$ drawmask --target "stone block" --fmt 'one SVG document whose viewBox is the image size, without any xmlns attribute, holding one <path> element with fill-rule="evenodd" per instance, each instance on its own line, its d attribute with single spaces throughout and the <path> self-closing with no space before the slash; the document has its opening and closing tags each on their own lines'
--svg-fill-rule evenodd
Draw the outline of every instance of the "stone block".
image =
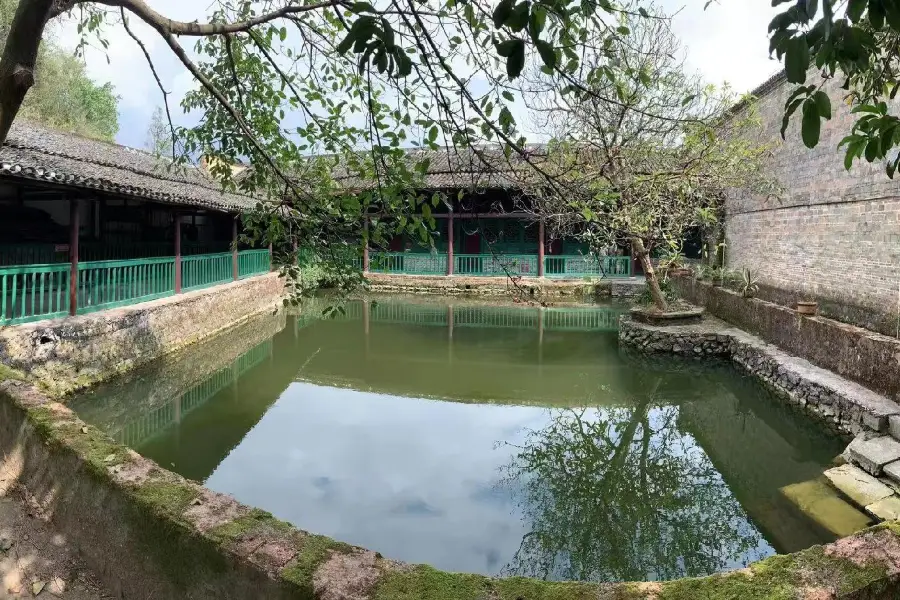
<svg viewBox="0 0 900 600">
<path fill-rule="evenodd" d="M 896 439 L 900 440 L 900 415 L 892 415 L 888 417 L 888 429 L 891 436 Z"/>
<path fill-rule="evenodd" d="M 873 516 L 883 521 L 890 521 L 900 519 L 900 497 L 893 495 L 865 506 L 866 511 Z"/>
<path fill-rule="evenodd" d="M 873 504 L 878 501 L 893 495 L 892 489 L 864 471 L 852 465 L 844 465 L 827 470 L 824 474 L 831 484 L 858 505 L 864 507 Z"/>
<path fill-rule="evenodd" d="M 889 436 L 883 436 L 864 441 L 854 440 L 848 448 L 849 460 L 872 475 L 880 475 L 884 466 L 900 459 L 900 442 Z"/>
</svg>

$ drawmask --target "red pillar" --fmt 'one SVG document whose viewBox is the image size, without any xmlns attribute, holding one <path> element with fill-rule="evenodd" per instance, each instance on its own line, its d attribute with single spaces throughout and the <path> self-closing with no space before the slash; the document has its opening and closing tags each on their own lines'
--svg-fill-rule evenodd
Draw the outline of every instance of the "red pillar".
<svg viewBox="0 0 900 600">
<path fill-rule="evenodd" d="M 539 221 L 538 246 L 538 277 L 544 277 L 545 239 L 545 227 L 543 218 Z"/>
<path fill-rule="evenodd" d="M 233 278 L 237 282 L 239 274 L 238 261 L 238 250 L 237 246 L 238 228 L 238 221 L 236 216 L 233 220 L 232 235 L 232 256 Z"/>
<path fill-rule="evenodd" d="M 447 221 L 448 223 L 448 231 L 447 240 L 448 244 L 447 257 L 447 275 L 451 277 L 454 273 L 454 215 L 451 209 L 449 213 Z"/>
<path fill-rule="evenodd" d="M 174 217 L 174 233 L 175 255 L 175 293 L 180 295 L 182 288 L 182 277 L 181 242 L 181 227 L 182 217 L 180 213 L 176 213 Z"/>
<path fill-rule="evenodd" d="M 78 270 L 79 248 L 80 210 L 80 203 L 79 199 L 70 199 L 70 242 L 69 246 L 70 260 L 69 295 L 69 312 L 73 317 L 77 311 Z"/>
<path fill-rule="evenodd" d="M 369 225 L 369 219 L 367 216 L 364 222 L 364 233 L 365 231 L 364 240 L 365 243 L 363 249 L 363 272 L 365 273 L 369 272 L 370 263 L 369 252 L 369 241 L 368 237 Z"/>
</svg>

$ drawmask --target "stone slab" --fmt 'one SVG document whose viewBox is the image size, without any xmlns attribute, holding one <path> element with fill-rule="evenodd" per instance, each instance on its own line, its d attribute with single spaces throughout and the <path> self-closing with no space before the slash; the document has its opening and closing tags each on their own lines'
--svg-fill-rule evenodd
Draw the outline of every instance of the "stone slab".
<svg viewBox="0 0 900 600">
<path fill-rule="evenodd" d="M 865 507 L 866 511 L 875 517 L 883 521 L 890 521 L 900 519 L 900 497 L 893 495 L 873 503 Z"/>
<path fill-rule="evenodd" d="M 848 454 L 851 461 L 870 474 L 876 476 L 880 475 L 884 466 L 900 459 L 900 442 L 889 436 L 883 436 L 867 440 L 855 440 L 848 446 Z"/>
<path fill-rule="evenodd" d="M 873 504 L 878 501 L 893 495 L 892 489 L 861 469 L 852 465 L 843 465 L 825 471 L 824 475 L 834 486 L 846 496 L 862 507 Z"/>
<path fill-rule="evenodd" d="M 888 478 L 897 483 L 900 484 L 900 461 L 896 461 L 883 466 L 883 472 Z"/>
</svg>

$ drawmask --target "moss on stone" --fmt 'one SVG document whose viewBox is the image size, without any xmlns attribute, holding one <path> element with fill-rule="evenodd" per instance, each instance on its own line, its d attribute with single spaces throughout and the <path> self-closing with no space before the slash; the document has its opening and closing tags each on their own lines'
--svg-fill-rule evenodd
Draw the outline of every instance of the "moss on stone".
<svg viewBox="0 0 900 600">
<path fill-rule="evenodd" d="M 27 411 L 30 423 L 34 426 L 39 436 L 49 443 L 74 451 L 95 475 L 106 477 L 109 467 L 129 460 L 127 449 L 96 428 L 85 425 L 79 421 L 66 420 L 61 418 L 48 407 L 31 407 Z"/>
<path fill-rule="evenodd" d="M 25 374 L 2 363 L 0 363 L 0 382 L 7 380 L 18 380 L 23 381 L 27 378 Z"/>
<path fill-rule="evenodd" d="M 373 591 L 373 600 L 493 600 L 497 598 L 490 579 L 481 575 L 442 572 L 426 565 L 420 565 L 406 569 L 387 570 Z"/>
<path fill-rule="evenodd" d="M 309 534 L 303 536 L 298 546 L 298 554 L 281 571 L 281 578 L 297 587 L 304 594 L 310 598 L 314 597 L 313 579 L 316 569 L 328 559 L 332 552 L 349 553 L 353 551 L 353 547 L 349 545 L 321 535 Z"/>
<path fill-rule="evenodd" d="M 171 517 L 180 521 L 183 514 L 194 500 L 199 496 L 198 489 L 186 483 L 178 481 L 157 481 L 151 480 L 142 483 L 133 490 L 132 494 L 134 498 L 157 514 Z"/>
<path fill-rule="evenodd" d="M 295 530 L 292 525 L 276 518 L 271 513 L 253 507 L 247 515 L 242 516 L 209 531 L 208 535 L 214 539 L 227 543 L 232 542 L 251 535 L 289 534 Z"/>
<path fill-rule="evenodd" d="M 594 584 L 567 582 L 551 582 L 519 577 L 513 577 L 494 581 L 498 600 L 595 600 L 598 596 L 598 586 Z M 621 595 L 616 600 L 626 600 L 627 597 Z"/>
</svg>

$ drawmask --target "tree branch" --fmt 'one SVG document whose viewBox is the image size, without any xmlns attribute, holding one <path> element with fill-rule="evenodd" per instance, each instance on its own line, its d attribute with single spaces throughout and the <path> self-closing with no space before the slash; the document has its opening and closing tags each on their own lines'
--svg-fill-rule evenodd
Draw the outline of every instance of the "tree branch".
<svg viewBox="0 0 900 600">
<path fill-rule="evenodd" d="M 96 4 L 125 8 L 162 33 L 199 37 L 212 35 L 245 32 L 256 26 L 291 15 L 315 11 L 335 6 L 350 6 L 349 0 L 329 0 L 306 5 L 290 4 L 281 8 L 247 20 L 231 23 L 204 23 L 175 21 L 164 16 L 154 10 L 142 0 L 96 0 Z"/>
<path fill-rule="evenodd" d="M 0 62 L 0 143 L 5 142 L 8 133 L 29 89 L 34 85 L 35 78 L 34 74 L 38 51 L 45 27 L 54 5 L 54 0 L 21 0 L 14 15 Z"/>
</svg>

